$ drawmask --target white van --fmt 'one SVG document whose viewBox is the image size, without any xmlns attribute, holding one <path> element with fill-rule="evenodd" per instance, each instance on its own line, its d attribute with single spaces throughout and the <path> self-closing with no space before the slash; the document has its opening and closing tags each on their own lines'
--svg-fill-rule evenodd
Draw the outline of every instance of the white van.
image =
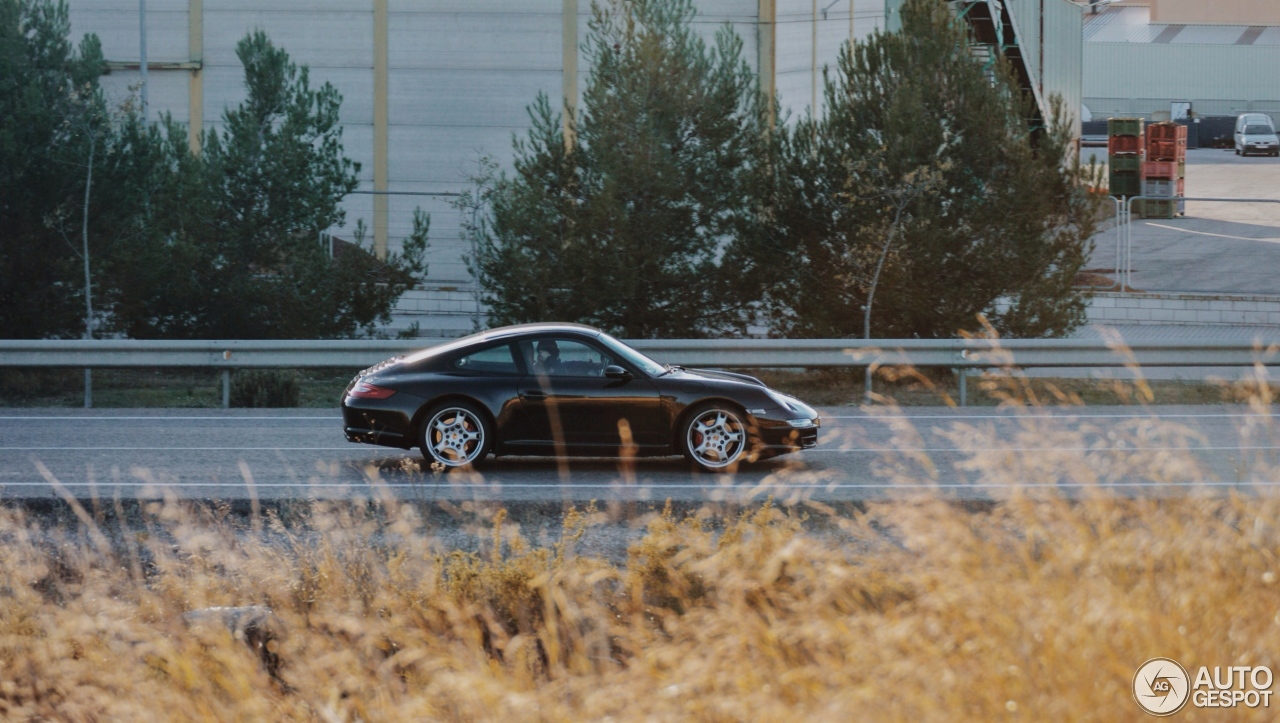
<svg viewBox="0 0 1280 723">
<path fill-rule="evenodd" d="M 1280 140 L 1277 136 L 1271 117 L 1263 113 L 1246 113 L 1238 116 L 1234 136 L 1235 151 L 1237 155 L 1247 155 L 1251 153 L 1262 153 L 1273 156 L 1280 156 Z"/>
</svg>

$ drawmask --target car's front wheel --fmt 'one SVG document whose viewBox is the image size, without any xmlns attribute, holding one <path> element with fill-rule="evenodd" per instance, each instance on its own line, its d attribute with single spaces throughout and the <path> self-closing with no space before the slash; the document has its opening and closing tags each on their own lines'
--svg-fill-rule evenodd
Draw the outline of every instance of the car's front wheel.
<svg viewBox="0 0 1280 723">
<path fill-rule="evenodd" d="M 705 471 L 720 472 L 733 471 L 750 451 L 751 435 L 742 412 L 726 404 L 713 403 L 701 406 L 688 415 L 680 431 L 680 438 L 683 455 L 698 468 Z"/>
<path fill-rule="evenodd" d="M 425 415 L 420 435 L 420 447 L 428 462 L 438 463 L 449 469 L 473 465 L 483 460 L 493 445 L 493 433 L 486 415 L 473 405 L 462 402 L 451 402 L 435 406 Z"/>
</svg>

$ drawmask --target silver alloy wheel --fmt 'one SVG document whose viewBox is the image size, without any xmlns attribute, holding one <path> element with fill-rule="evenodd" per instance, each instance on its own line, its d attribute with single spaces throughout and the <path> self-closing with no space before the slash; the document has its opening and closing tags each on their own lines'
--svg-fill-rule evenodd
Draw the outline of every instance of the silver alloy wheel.
<svg viewBox="0 0 1280 723">
<path fill-rule="evenodd" d="M 449 467 L 459 467 L 474 462 L 485 449 L 485 426 L 473 411 L 458 407 L 447 407 L 437 412 L 429 421 L 426 429 L 425 442 L 433 459 Z"/>
<path fill-rule="evenodd" d="M 697 415 L 688 426 L 686 447 L 695 462 L 705 468 L 720 469 L 731 465 L 740 459 L 747 447 L 746 427 L 737 416 L 729 411 L 717 408 L 711 408 Z"/>
</svg>

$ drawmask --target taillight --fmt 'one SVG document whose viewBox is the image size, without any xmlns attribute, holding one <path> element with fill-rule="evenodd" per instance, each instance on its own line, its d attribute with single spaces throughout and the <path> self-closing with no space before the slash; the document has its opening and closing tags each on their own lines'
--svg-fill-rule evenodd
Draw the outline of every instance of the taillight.
<svg viewBox="0 0 1280 723">
<path fill-rule="evenodd" d="M 366 399 L 385 399 L 395 394 L 395 390 L 377 386 L 366 382 L 357 382 L 348 393 L 350 397 Z"/>
</svg>

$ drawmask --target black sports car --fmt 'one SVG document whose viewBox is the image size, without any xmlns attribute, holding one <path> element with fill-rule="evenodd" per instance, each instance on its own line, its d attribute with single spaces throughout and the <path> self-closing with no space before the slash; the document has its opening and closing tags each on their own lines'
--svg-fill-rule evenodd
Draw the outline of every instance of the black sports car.
<svg viewBox="0 0 1280 723">
<path fill-rule="evenodd" d="M 701 469 L 719 471 L 735 468 L 739 463 L 815 446 L 821 419 L 815 410 L 796 399 L 772 390 L 753 377 L 730 372 L 682 368 L 660 364 L 595 328 L 574 324 L 530 324 L 493 329 L 405 356 L 389 359 L 361 372 L 348 386 L 341 404 L 347 440 L 408 449 L 419 445 L 427 460 L 452 468 L 479 462 L 489 455 L 531 455 L 650 456 L 682 454 Z"/>
</svg>

